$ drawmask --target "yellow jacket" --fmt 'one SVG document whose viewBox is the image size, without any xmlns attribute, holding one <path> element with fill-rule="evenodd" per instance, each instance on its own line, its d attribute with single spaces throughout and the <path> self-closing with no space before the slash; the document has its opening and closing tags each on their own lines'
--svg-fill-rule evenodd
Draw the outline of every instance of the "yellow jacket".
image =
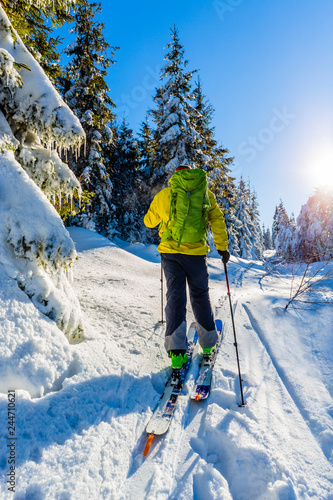
<svg viewBox="0 0 333 500">
<path fill-rule="evenodd" d="M 159 232 L 161 238 L 166 229 L 166 225 L 169 219 L 170 211 L 170 198 L 171 188 L 167 187 L 160 191 L 154 198 L 144 219 L 145 225 L 149 228 L 155 227 L 162 222 Z M 228 239 L 224 217 L 216 201 L 215 195 L 210 191 L 208 191 L 210 206 L 208 216 L 208 220 L 213 233 L 214 242 L 218 250 L 227 250 L 228 243 Z M 178 253 L 192 255 L 204 255 L 208 253 L 209 249 L 208 245 L 200 242 L 196 243 L 181 243 L 179 247 L 176 241 L 170 240 L 165 242 L 161 242 L 157 249 L 161 253 Z"/>
</svg>

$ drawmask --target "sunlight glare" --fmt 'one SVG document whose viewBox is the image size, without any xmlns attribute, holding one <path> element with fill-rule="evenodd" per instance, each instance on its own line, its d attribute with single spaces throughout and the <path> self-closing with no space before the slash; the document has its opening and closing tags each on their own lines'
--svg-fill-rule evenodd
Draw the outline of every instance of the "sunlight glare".
<svg viewBox="0 0 333 500">
<path fill-rule="evenodd" d="M 317 158 L 313 160 L 311 167 L 309 170 L 309 174 L 311 178 L 314 187 L 319 187 L 324 186 L 333 188 L 333 145 L 323 149 L 321 153 L 319 153 Z"/>
</svg>

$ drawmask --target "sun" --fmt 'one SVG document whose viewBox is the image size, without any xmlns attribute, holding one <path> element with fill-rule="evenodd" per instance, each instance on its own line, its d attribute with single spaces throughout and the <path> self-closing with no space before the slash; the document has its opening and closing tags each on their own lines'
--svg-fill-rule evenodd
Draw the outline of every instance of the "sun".
<svg viewBox="0 0 333 500">
<path fill-rule="evenodd" d="M 308 172 L 311 182 L 314 187 L 326 187 L 333 188 L 333 144 L 331 145 L 326 145 L 326 147 L 318 151 L 315 158 L 312 158 L 311 166 Z"/>
</svg>

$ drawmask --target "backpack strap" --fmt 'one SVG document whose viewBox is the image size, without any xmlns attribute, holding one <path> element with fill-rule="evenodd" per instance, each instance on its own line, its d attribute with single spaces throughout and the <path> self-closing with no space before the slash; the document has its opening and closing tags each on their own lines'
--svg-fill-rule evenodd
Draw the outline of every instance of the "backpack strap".
<svg viewBox="0 0 333 500">
<path fill-rule="evenodd" d="M 171 232 L 170 225 L 172 217 L 172 209 L 176 202 L 176 199 L 177 195 L 171 192 L 170 197 L 170 203 L 169 218 L 165 226 L 167 228 L 166 229 L 161 238 L 161 242 L 166 242 L 170 248 L 171 249 L 172 248 L 169 242 L 171 240 L 173 240 Z"/>
</svg>

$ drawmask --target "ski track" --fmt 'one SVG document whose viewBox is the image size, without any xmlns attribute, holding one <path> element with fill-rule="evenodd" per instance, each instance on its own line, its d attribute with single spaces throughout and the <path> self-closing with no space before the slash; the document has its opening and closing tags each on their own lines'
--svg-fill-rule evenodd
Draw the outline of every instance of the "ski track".
<svg viewBox="0 0 333 500">
<path fill-rule="evenodd" d="M 318 434 L 324 429 L 317 430 L 319 426 L 317 422 L 311 422 L 311 414 L 304 407 L 302 400 L 298 396 L 288 376 L 280 366 L 272 352 L 269 345 L 265 340 L 265 336 L 257 321 L 246 304 L 242 304 L 251 324 L 259 339 L 271 360 L 272 364 L 285 388 L 294 402 L 296 407 L 298 408 L 305 423 L 321 448 L 325 456 L 328 460 L 332 452 L 332 448 L 325 450 L 321 442 L 318 438 Z"/>
<path fill-rule="evenodd" d="M 159 500 L 192 498 L 200 500 L 215 498 L 242 500 L 272 499 L 279 498 L 289 500 L 300 498 L 312 498 L 314 494 L 307 486 L 307 482 L 297 476 L 297 471 L 287 471 L 279 462 L 284 457 L 276 458 L 271 455 L 259 432 L 255 430 L 258 420 L 249 407 L 237 411 L 235 392 L 239 402 L 240 396 L 238 384 L 238 375 L 235 371 L 216 365 L 215 380 L 220 367 L 223 382 L 222 387 L 213 389 L 209 400 L 198 404 L 186 402 L 186 396 L 181 398 L 168 435 L 160 439 L 161 452 L 151 456 L 150 460 L 154 461 L 159 457 L 157 464 L 159 473 L 156 471 L 148 489 L 147 499 L 155 498 Z M 292 401 L 292 409 L 287 409 L 287 414 L 299 413 L 305 425 L 309 427 L 300 403 L 271 352 L 268 344 L 264 342 L 259 326 L 251 313 L 248 305 L 243 303 L 243 294 L 248 299 L 243 290 L 244 279 L 253 266 L 253 262 L 244 268 L 236 269 L 232 281 L 236 296 L 233 304 L 235 315 L 241 305 L 247 316 L 250 324 L 247 328 L 256 335 L 265 354 L 260 354 L 261 358 L 267 356 L 272 369 L 276 374 L 277 382 L 284 387 L 277 391 L 283 401 L 288 396 Z M 255 451 L 245 448 L 238 449 L 229 433 L 231 426 L 235 422 L 263 446 Z M 233 477 L 234 469 L 226 464 L 235 460 L 234 455 L 254 461 L 256 465 L 247 467 L 250 479 L 244 481 L 246 486 L 240 488 Z M 225 323 L 230 322 L 230 313 L 225 298 L 221 298 L 216 309 L 217 314 L 221 313 Z M 224 413 L 221 422 L 221 434 L 212 423 L 215 407 Z M 198 368 L 196 357 L 194 357 L 188 381 L 184 388 L 188 389 Z M 245 397 L 251 398 L 251 385 L 245 381 Z M 215 449 L 216 437 L 223 442 L 218 454 Z M 185 483 L 192 475 L 193 489 L 189 490 Z M 229 345 L 233 345 L 232 331 L 229 326 Z M 202 478 L 211 488 L 206 489 L 202 487 Z M 260 477 L 265 470 L 265 481 Z M 261 286 L 260 277 L 257 277 L 258 285 Z M 254 479 L 255 489 L 250 485 Z M 212 491 L 220 492 L 215 496 Z M 168 482 L 162 481 L 167 476 Z M 326 495 L 322 498 L 332 498 Z M 314 432 L 311 436 L 316 439 Z"/>
</svg>

